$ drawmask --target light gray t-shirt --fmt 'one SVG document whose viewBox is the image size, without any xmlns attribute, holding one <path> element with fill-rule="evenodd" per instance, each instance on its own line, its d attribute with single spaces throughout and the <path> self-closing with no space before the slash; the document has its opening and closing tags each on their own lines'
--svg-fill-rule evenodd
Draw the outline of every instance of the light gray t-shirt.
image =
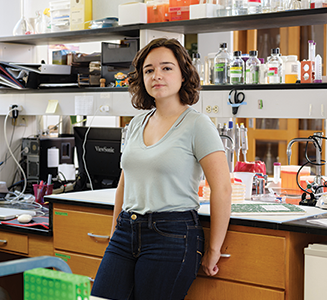
<svg viewBox="0 0 327 300">
<path fill-rule="evenodd" d="M 129 125 L 124 150 L 122 156 L 122 167 L 124 171 L 124 200 L 123 207 L 125 211 L 143 214 L 152 212 L 198 210 L 199 206 L 198 187 L 203 173 L 199 161 L 208 154 L 217 151 L 225 151 L 216 127 L 208 117 L 190 107 L 184 111 L 174 124 L 161 140 L 150 146 L 144 145 L 143 133 L 149 117 L 153 112 L 146 112 L 134 117 Z"/>
</svg>

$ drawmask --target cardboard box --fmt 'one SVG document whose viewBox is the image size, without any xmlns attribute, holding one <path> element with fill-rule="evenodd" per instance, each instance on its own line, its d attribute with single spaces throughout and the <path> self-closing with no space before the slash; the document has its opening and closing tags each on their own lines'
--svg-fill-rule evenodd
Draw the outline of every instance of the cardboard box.
<svg viewBox="0 0 327 300">
<path fill-rule="evenodd" d="M 147 7 L 146 3 L 126 3 L 128 4 L 123 4 L 118 6 L 118 11 L 119 25 L 137 24 L 144 23 L 142 24 L 147 23 Z"/>
<path fill-rule="evenodd" d="M 92 0 L 70 0 L 70 30 L 81 30 L 88 29 L 90 24 L 89 23 L 92 19 Z"/>
</svg>

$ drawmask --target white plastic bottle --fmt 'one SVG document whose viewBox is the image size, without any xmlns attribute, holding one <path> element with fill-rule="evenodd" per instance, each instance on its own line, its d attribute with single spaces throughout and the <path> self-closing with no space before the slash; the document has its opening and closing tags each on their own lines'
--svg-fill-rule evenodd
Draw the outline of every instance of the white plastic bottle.
<svg viewBox="0 0 327 300">
<path fill-rule="evenodd" d="M 257 58 L 258 52 L 259 51 L 253 50 L 251 51 L 249 51 L 249 58 L 246 62 L 246 75 L 245 73 L 246 84 L 258 84 L 259 82 L 259 72 L 261 63 L 259 59 Z"/>
<path fill-rule="evenodd" d="M 229 82 L 229 72 L 230 56 L 227 50 L 227 43 L 224 43 L 220 44 L 220 49 L 215 57 L 214 62 L 214 84 L 218 85 L 221 84 L 228 84 Z"/>
<path fill-rule="evenodd" d="M 253 14 L 262 13 L 262 5 L 261 0 L 248 0 L 247 7 L 248 14 Z"/>
<path fill-rule="evenodd" d="M 280 53 L 279 48 L 275 48 L 271 50 L 271 55 L 268 60 L 267 63 L 267 72 L 268 84 L 278 84 L 282 82 L 282 68 L 283 62 L 281 58 L 280 57 Z"/>
<path fill-rule="evenodd" d="M 242 58 L 241 59 L 242 52 L 240 51 L 234 51 L 234 55 L 232 60 L 230 64 L 230 83 L 233 84 L 243 84 L 244 82 L 244 62 Z"/>
<path fill-rule="evenodd" d="M 296 82 L 299 78 L 298 79 L 299 67 L 299 63 L 297 59 L 297 55 L 290 55 L 288 56 L 287 57 L 287 61 L 285 67 L 285 83 L 296 83 Z"/>
</svg>

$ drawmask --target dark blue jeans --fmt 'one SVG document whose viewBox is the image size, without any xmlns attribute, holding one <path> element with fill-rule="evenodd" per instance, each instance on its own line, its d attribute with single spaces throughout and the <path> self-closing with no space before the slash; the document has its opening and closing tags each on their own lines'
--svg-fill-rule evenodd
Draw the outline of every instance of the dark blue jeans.
<svg viewBox="0 0 327 300">
<path fill-rule="evenodd" d="M 152 213 L 144 215 L 122 212 L 117 219 L 117 227 L 106 250 L 95 279 L 91 295 L 117 300 L 179 300 L 183 299 L 196 276 L 200 265 L 204 249 L 204 236 L 197 212 L 192 210 L 184 212 L 174 212 Z"/>
</svg>

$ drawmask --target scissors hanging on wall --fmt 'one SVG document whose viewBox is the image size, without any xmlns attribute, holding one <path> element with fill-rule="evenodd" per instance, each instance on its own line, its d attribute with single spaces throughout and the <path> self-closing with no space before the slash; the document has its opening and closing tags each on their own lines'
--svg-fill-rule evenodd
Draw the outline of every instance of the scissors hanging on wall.
<svg viewBox="0 0 327 300">
<path fill-rule="evenodd" d="M 235 115 L 237 114 L 239 106 L 241 105 L 245 105 L 248 103 L 244 102 L 245 98 L 245 94 L 243 92 L 239 92 L 235 89 L 231 89 L 231 90 L 228 97 L 229 102 L 228 104 L 232 106 L 232 114 Z"/>
</svg>

